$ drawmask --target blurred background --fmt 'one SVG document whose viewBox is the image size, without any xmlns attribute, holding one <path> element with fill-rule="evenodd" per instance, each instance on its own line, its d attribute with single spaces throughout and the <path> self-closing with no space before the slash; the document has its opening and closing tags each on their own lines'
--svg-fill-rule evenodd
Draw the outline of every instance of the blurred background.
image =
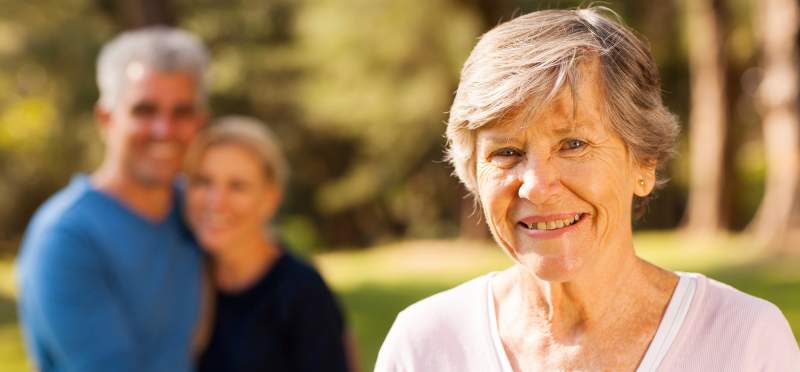
<svg viewBox="0 0 800 372">
<path fill-rule="evenodd" d="M 495 247 L 471 200 L 443 161 L 444 125 L 463 62 L 480 35 L 498 23 L 530 11 L 588 5 L 587 1 L 463 0 L 38 0 L 24 1 L 0 0 L 0 299 L 0 371 L 27 369 L 16 320 L 13 263 L 21 236 L 34 210 L 76 172 L 88 172 L 98 165 L 103 151 L 91 113 L 98 95 L 94 78 L 94 61 L 101 45 L 122 30 L 153 24 L 177 25 L 198 34 L 211 49 L 211 106 L 215 115 L 246 114 L 265 120 L 280 136 L 293 170 L 288 196 L 278 219 L 280 233 L 298 252 L 316 263 L 339 296 L 360 347 L 362 369 L 371 370 L 378 349 L 397 312 L 414 301 L 482 273 L 507 267 L 511 262 Z M 699 271 L 778 304 L 800 336 L 800 126 L 798 119 L 798 4 L 796 0 L 669 0 L 650 2 L 628 0 L 593 3 L 607 6 L 649 41 L 662 75 L 665 102 L 679 116 L 683 130 L 678 158 L 665 169 L 671 181 L 651 204 L 645 217 L 637 223 L 636 245 L 641 255 L 671 269 Z"/>
</svg>

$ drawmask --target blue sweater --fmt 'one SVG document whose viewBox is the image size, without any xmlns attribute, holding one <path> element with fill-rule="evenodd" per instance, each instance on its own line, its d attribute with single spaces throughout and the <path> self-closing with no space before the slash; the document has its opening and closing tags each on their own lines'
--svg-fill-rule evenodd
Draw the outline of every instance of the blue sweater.
<svg viewBox="0 0 800 372">
<path fill-rule="evenodd" d="M 179 198 L 175 202 L 168 216 L 162 222 L 154 223 L 138 215 L 115 199 L 94 189 L 86 176 L 76 176 L 67 187 L 49 199 L 35 214 L 26 232 L 18 265 L 18 278 L 20 285 L 19 314 L 28 350 L 40 371 L 160 371 L 179 372 L 192 370 L 191 341 L 200 310 L 202 256 L 181 218 Z"/>
</svg>

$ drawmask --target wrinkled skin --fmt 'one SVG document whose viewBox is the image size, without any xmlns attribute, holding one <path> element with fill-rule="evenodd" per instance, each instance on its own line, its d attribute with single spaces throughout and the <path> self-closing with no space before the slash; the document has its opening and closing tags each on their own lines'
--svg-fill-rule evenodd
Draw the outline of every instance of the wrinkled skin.
<svg viewBox="0 0 800 372">
<path fill-rule="evenodd" d="M 646 196 L 655 184 L 655 167 L 641 165 L 634 160 L 621 138 L 611 129 L 606 118 L 597 61 L 581 65 L 574 93 L 566 86 L 535 115 L 515 114 L 504 121 L 478 131 L 476 142 L 477 193 L 493 236 L 517 264 L 495 276 L 492 281 L 500 337 L 512 368 L 516 371 L 539 370 L 635 370 L 656 330 L 677 281 L 677 276 L 637 258 L 633 248 L 631 220 L 633 195 Z M 567 227 L 532 230 L 520 222 L 560 219 L 580 215 L 579 221 Z"/>
<path fill-rule="evenodd" d="M 519 114 L 504 122 L 478 131 L 476 143 L 477 190 L 490 228 L 496 240 L 518 262 L 542 279 L 559 282 L 572 280 L 582 271 L 611 257 L 631 248 L 631 210 L 633 194 L 647 195 L 652 187 L 654 176 L 653 168 L 639 166 L 631 157 L 624 143 L 605 123 L 602 97 L 596 69 L 584 68 L 576 90 L 577 105 L 573 105 L 573 95 L 567 86 L 533 118 Z M 519 223 L 522 218 L 533 215 L 572 214 L 582 213 L 582 220 L 573 231 L 552 239 L 537 239 L 529 236 Z M 647 180 L 643 187 L 638 180 Z"/>
</svg>

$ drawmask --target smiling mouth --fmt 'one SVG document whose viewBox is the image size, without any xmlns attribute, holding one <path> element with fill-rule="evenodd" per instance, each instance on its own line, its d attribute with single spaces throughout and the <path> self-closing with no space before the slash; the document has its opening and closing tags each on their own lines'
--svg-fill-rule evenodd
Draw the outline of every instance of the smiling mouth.
<svg viewBox="0 0 800 372">
<path fill-rule="evenodd" d="M 230 217 L 224 216 L 217 214 L 203 214 L 199 220 L 201 229 L 202 228 L 219 229 L 228 227 L 230 223 Z"/>
<path fill-rule="evenodd" d="M 520 221 L 518 224 L 523 227 L 529 230 L 555 230 L 567 227 L 576 223 L 582 220 L 586 214 L 577 213 L 577 214 L 570 216 L 565 218 L 547 221 L 534 222 L 528 223 Z"/>
<path fill-rule="evenodd" d="M 164 158 L 172 158 L 176 157 L 180 153 L 180 149 L 178 145 L 171 143 L 157 143 L 155 144 L 150 144 L 147 149 L 148 153 L 152 156 L 159 159 Z"/>
</svg>

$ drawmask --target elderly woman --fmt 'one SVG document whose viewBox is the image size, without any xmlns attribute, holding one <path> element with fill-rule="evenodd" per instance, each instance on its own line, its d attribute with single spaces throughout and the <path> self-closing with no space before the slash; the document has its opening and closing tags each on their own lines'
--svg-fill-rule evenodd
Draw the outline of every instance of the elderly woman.
<svg viewBox="0 0 800 372">
<path fill-rule="evenodd" d="M 219 120 L 196 139 L 187 158 L 188 187 L 187 194 L 187 217 L 200 245 L 209 253 L 211 281 L 216 290 L 213 321 L 208 346 L 199 361 L 198 371 L 345 372 L 348 368 L 343 318 L 333 295 L 315 269 L 289 253 L 272 232 L 266 228 L 279 206 L 288 172 L 287 164 L 273 135 L 262 123 L 245 117 L 227 117 Z"/>
<path fill-rule="evenodd" d="M 515 262 L 505 271 L 488 274 L 414 304 L 399 314 L 380 351 L 375 371 L 552 371 L 556 370 L 667 371 L 800 371 L 800 352 L 786 320 L 777 307 L 698 274 L 669 272 L 637 257 L 632 242 L 632 215 L 659 182 L 656 170 L 670 158 L 678 131 L 676 120 L 662 104 L 657 70 L 646 45 L 623 26 L 601 15 L 601 9 L 538 11 L 499 25 L 482 37 L 464 66 L 447 127 L 450 157 L 459 178 L 479 201 L 496 242 Z"/>
</svg>

